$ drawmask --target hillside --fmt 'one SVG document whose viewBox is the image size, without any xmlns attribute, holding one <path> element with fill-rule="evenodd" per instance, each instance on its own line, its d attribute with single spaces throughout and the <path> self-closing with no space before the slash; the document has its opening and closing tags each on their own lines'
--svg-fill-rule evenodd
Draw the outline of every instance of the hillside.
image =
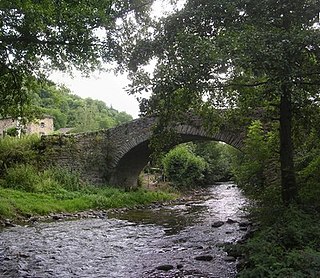
<svg viewBox="0 0 320 278">
<path fill-rule="evenodd" d="M 57 87 L 56 85 L 50 84 L 51 85 L 46 85 L 34 95 L 32 105 L 39 115 L 51 115 L 54 119 L 54 126 L 55 130 L 67 127 L 73 128 L 72 131 L 75 132 L 92 131 L 100 129 L 109 128 L 132 120 L 132 116 L 124 112 L 120 112 L 108 106 L 102 101 L 89 98 L 84 99 L 71 93 L 69 89 L 65 87 Z"/>
</svg>

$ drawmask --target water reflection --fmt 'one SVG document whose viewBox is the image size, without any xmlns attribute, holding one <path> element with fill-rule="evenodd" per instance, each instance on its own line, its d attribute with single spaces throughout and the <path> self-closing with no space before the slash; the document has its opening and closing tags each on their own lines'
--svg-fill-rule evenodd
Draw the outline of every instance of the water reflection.
<svg viewBox="0 0 320 278">
<path fill-rule="evenodd" d="M 201 221 L 201 216 L 204 211 L 208 210 L 208 206 L 204 205 L 196 205 L 192 206 L 180 205 L 175 206 L 155 209 L 150 209 L 142 210 L 144 209 L 131 210 L 123 212 L 115 212 L 110 214 L 110 217 L 123 220 L 127 220 L 135 223 L 141 225 L 155 224 L 163 227 L 166 234 L 169 235 L 178 234 L 182 230 L 189 226 L 194 225 L 200 221 Z"/>
</svg>

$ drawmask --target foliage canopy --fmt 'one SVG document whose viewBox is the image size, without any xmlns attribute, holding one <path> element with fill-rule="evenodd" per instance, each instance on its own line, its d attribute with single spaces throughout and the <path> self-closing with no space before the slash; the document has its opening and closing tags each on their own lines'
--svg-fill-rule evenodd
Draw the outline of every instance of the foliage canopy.
<svg viewBox="0 0 320 278">
<path fill-rule="evenodd" d="M 228 109 L 224 116 L 227 120 L 230 115 L 236 116 L 241 115 L 242 120 L 253 118 L 256 114 L 265 122 L 275 119 L 279 119 L 279 128 L 282 196 L 284 203 L 289 203 L 297 199 L 297 190 L 293 163 L 294 149 L 292 138 L 292 122 L 303 122 L 311 125 L 312 112 L 319 105 L 320 65 L 320 41 L 319 22 L 320 0 L 312 0 L 277 1 L 271 0 L 260 1 L 252 0 L 188 0 L 183 8 L 157 23 L 153 33 L 139 42 L 133 51 L 129 51 L 130 61 L 127 65 L 131 72 L 132 84 L 130 91 L 135 94 L 145 89 L 153 91 L 150 101 L 143 102 L 144 113 L 158 113 L 165 117 L 175 117 L 177 113 L 192 109 L 196 112 L 207 115 L 213 114 L 216 108 Z M 157 62 L 152 76 L 143 70 L 144 65 L 153 59 Z"/>
<path fill-rule="evenodd" d="M 39 79 L 43 78 L 46 73 L 54 69 L 65 71 L 74 68 L 84 72 L 99 68 L 102 62 L 116 61 L 121 55 L 121 34 L 129 29 L 134 30 L 134 26 L 141 24 L 147 19 L 146 13 L 153 1 L 148 0 L 135 0 L 131 1 L 109 0 L 94 1 L 82 0 L 77 1 L 65 0 L 45 0 L 41 1 L 35 0 L 26 1 L 16 0 L 2 0 L 0 5 L 0 113 L 3 117 L 7 115 L 16 116 L 24 116 L 24 107 L 30 100 L 30 94 Z"/>
</svg>

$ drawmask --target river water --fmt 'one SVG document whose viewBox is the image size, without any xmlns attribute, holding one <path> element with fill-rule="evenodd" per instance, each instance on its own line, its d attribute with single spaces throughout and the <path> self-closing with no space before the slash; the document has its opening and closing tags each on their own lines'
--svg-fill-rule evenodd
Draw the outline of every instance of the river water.
<svg viewBox="0 0 320 278">
<path fill-rule="evenodd" d="M 0 233 L 0 277 L 36 277 L 40 278 L 51 277 L 102 277 L 111 278 L 178 277 L 215 277 L 219 278 L 236 276 L 236 264 L 221 248 L 222 243 L 235 242 L 246 232 L 239 228 L 239 222 L 243 221 L 243 213 L 241 209 L 247 202 L 237 187 L 230 183 L 221 183 L 207 189 L 196 195 L 190 200 L 166 206 L 115 212 L 111 213 L 104 219 L 87 219 L 46 223 L 36 223 L 28 228 L 20 226 L 6 229 Z M 214 227 L 217 221 L 224 221 L 223 225 L 219 227 Z"/>
</svg>

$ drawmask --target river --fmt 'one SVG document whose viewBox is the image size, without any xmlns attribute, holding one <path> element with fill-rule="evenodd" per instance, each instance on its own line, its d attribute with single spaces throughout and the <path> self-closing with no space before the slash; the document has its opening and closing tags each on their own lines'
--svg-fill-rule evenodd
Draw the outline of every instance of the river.
<svg viewBox="0 0 320 278">
<path fill-rule="evenodd" d="M 246 200 L 238 188 L 231 183 L 220 183 L 198 193 L 190 200 L 166 206 L 157 206 L 146 209 L 124 210 L 111 212 L 103 219 L 85 219 L 70 221 L 60 221 L 48 223 L 36 223 L 31 226 L 19 226 L 6 229 L 0 233 L 0 277 L 36 277 L 40 278 L 51 277 L 103 277 L 107 278 L 182 277 L 204 277 L 231 278 L 236 276 L 236 264 L 232 258 L 228 257 L 221 247 L 223 243 L 236 241 L 242 237 L 245 231 L 239 227 L 239 222 L 243 221 L 244 212 L 240 209 L 245 205 Z"/>
</svg>

